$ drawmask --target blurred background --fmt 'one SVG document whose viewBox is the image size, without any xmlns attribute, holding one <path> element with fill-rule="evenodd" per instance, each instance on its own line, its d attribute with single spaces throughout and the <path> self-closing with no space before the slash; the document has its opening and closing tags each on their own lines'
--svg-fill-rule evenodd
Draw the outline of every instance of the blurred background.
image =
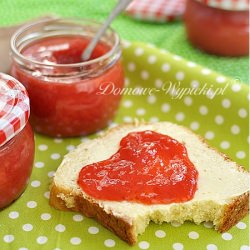
<svg viewBox="0 0 250 250">
<path fill-rule="evenodd" d="M 112 26 L 120 35 L 124 39 L 134 41 L 141 41 L 154 44 L 158 47 L 166 49 L 173 53 L 184 57 L 189 60 L 193 61 L 231 77 L 240 79 L 243 82 L 247 83 L 249 80 L 248 69 L 249 65 L 248 61 L 248 57 L 240 57 L 236 58 L 222 57 L 206 54 L 191 46 L 186 37 L 184 26 L 182 20 L 162 23 L 158 23 L 143 21 L 139 21 L 123 14 L 121 15 L 113 22 Z M 99 0 L 0 0 L 0 26 L 8 26 L 27 21 L 33 18 L 50 14 L 55 15 L 68 17 L 70 16 L 95 19 L 103 22 L 116 3 L 116 0 L 107 0 L 103 1 Z"/>
</svg>

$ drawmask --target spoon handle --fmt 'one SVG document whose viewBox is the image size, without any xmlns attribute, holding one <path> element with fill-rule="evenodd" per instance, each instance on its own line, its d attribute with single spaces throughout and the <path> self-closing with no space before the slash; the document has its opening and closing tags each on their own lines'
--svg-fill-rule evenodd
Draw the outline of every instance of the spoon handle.
<svg viewBox="0 0 250 250">
<path fill-rule="evenodd" d="M 120 12 L 124 10 L 132 0 L 119 0 L 119 1 L 104 23 L 93 38 L 90 42 L 87 47 L 84 51 L 82 55 L 82 59 L 83 61 L 87 61 L 90 57 L 96 45 L 99 40 L 111 23 L 116 16 L 120 14 Z"/>
</svg>

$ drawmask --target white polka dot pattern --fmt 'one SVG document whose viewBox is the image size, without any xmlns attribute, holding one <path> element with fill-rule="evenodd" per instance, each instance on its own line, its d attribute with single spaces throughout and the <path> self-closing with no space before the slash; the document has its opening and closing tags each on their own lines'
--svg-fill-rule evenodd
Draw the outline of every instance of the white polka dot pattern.
<svg viewBox="0 0 250 250">
<path fill-rule="evenodd" d="M 73 245 L 77 245 L 81 244 L 81 239 L 78 237 L 73 237 L 70 239 L 70 243 Z"/>
<path fill-rule="evenodd" d="M 155 233 L 156 237 L 161 238 L 167 237 L 166 236 L 166 235 L 165 231 L 161 230 L 157 230 Z"/>
<path fill-rule="evenodd" d="M 57 160 L 61 157 L 59 153 L 54 153 L 52 154 L 51 155 L 51 159 L 56 160 Z"/>
<path fill-rule="evenodd" d="M 137 86 L 153 90 L 151 94 L 141 95 L 124 95 L 115 121 L 110 123 L 109 127 L 113 127 L 122 122 L 145 121 L 145 122 L 170 121 L 183 125 L 205 138 L 210 144 L 229 156 L 243 166 L 248 166 L 248 146 L 249 140 L 247 128 L 249 115 L 248 104 L 250 97 L 244 85 L 235 80 L 231 80 L 224 76 L 213 72 L 209 69 L 200 67 L 197 63 L 187 61 L 179 56 L 172 55 L 164 49 L 160 51 L 151 46 L 143 46 L 126 42 L 127 49 L 124 50 L 125 87 L 133 88 Z M 51 249 L 55 250 L 72 249 L 88 250 L 93 249 L 103 250 L 108 249 L 126 249 L 130 247 L 96 222 L 77 213 L 71 212 L 62 212 L 49 207 L 49 186 L 56 170 L 65 154 L 75 149 L 80 142 L 88 142 L 89 138 L 85 136 L 78 138 L 48 138 L 44 136 L 36 135 L 36 156 L 32 175 L 26 190 L 20 198 L 10 206 L 0 212 L 0 243 L 1 249 L 17 249 L 21 250 L 34 249 Z M 150 224 L 145 233 L 138 237 L 138 241 L 133 248 L 138 249 L 153 249 L 162 247 L 175 250 L 192 249 L 193 245 L 200 249 L 214 250 L 225 249 L 228 245 L 232 249 L 249 250 L 248 236 L 249 224 L 247 219 L 243 219 L 231 230 L 220 235 L 214 231 L 212 222 L 205 222 L 200 225 L 185 223 L 183 225 L 175 221 L 156 226 Z M 178 95 L 183 88 L 189 88 L 194 93 L 184 94 L 180 99 Z M 204 92 L 197 95 L 207 83 L 206 88 L 212 87 L 212 91 L 208 93 Z M 225 89 L 222 95 L 214 95 L 217 87 Z M 170 83 L 175 86 L 173 93 L 166 93 Z M 105 132 L 101 131 L 97 135 L 101 135 Z"/>
<path fill-rule="evenodd" d="M 135 49 L 135 55 L 137 56 L 139 56 L 143 55 L 144 51 L 144 49 L 139 47 Z"/>
<path fill-rule="evenodd" d="M 194 239 L 195 240 L 199 238 L 199 234 L 197 232 L 193 231 L 191 232 L 189 232 L 188 236 L 190 239 Z"/>
<path fill-rule="evenodd" d="M 104 244 L 105 246 L 110 248 L 115 246 L 115 241 L 111 239 L 108 239 L 104 241 Z"/>
<path fill-rule="evenodd" d="M 77 222 L 81 222 L 83 220 L 83 216 L 79 214 L 77 214 L 73 216 L 73 220 Z"/>
<path fill-rule="evenodd" d="M 153 64 L 157 61 L 157 57 L 154 55 L 150 55 L 148 58 L 148 63 Z"/>
<path fill-rule="evenodd" d="M 176 221 L 172 221 L 171 224 L 173 227 L 180 227 L 181 225 L 182 224 Z"/>
<path fill-rule="evenodd" d="M 88 232 L 91 234 L 97 234 L 99 232 L 99 228 L 95 227 L 96 226 L 92 226 L 88 228 Z"/>
<path fill-rule="evenodd" d="M 181 243 L 174 243 L 173 245 L 173 249 L 176 250 L 183 250 L 184 248 L 183 244 Z"/>
<path fill-rule="evenodd" d="M 27 201 L 27 207 L 30 208 L 35 208 L 37 206 L 37 202 L 33 201 L 29 201 L 28 203 Z"/>
<path fill-rule="evenodd" d="M 162 68 L 161 68 L 163 72 L 168 72 L 170 69 L 170 65 L 168 63 L 164 63 L 162 66 Z"/>
<path fill-rule="evenodd" d="M 246 229 L 247 226 L 246 225 L 244 222 L 238 222 L 236 225 L 237 228 L 240 229 Z"/>
<path fill-rule="evenodd" d="M 36 162 L 35 165 L 36 168 L 43 168 L 45 164 L 42 162 Z"/>
<path fill-rule="evenodd" d="M 217 115 L 215 118 L 215 123 L 219 125 L 223 124 L 224 122 L 224 117 L 220 115 Z"/>
<path fill-rule="evenodd" d="M 45 236 L 39 236 L 36 241 L 37 241 L 37 243 L 41 245 L 45 244 L 48 240 L 49 239 Z"/>
<path fill-rule="evenodd" d="M 140 249 L 149 249 L 150 245 L 147 241 L 140 241 L 142 242 L 138 242 L 140 243 L 138 244 Z"/>
<path fill-rule="evenodd" d="M 55 230 L 58 232 L 64 232 L 66 229 L 67 228 L 63 225 L 61 224 L 59 224 L 55 226 Z"/>
<path fill-rule="evenodd" d="M 7 243 L 9 243 L 13 241 L 15 240 L 13 239 L 15 239 L 13 235 L 6 235 L 3 237 L 3 241 Z"/>
<path fill-rule="evenodd" d="M 211 222 L 204 222 L 204 225 L 203 223 L 204 227 L 209 228 L 213 228 L 213 223 Z"/>
<path fill-rule="evenodd" d="M 19 212 L 13 211 L 9 213 L 9 218 L 13 219 L 17 219 L 19 216 Z"/>
<path fill-rule="evenodd" d="M 23 230 L 27 232 L 32 231 L 33 227 L 33 225 L 29 224 L 24 224 L 22 228 Z"/>
<path fill-rule="evenodd" d="M 232 236 L 230 233 L 223 233 L 222 235 L 222 239 L 226 240 L 227 241 L 232 240 L 233 237 Z"/>
<path fill-rule="evenodd" d="M 48 146 L 44 144 L 42 144 L 38 146 L 38 149 L 41 151 L 46 151 L 48 148 Z"/>
<path fill-rule="evenodd" d="M 216 79 L 217 82 L 220 83 L 224 83 L 226 80 L 227 79 L 223 76 L 218 76 Z"/>
<path fill-rule="evenodd" d="M 42 215 L 40 216 L 42 220 L 45 220 L 46 221 L 51 219 L 51 214 L 47 213 L 42 213 L 44 214 L 40 214 Z"/>
<path fill-rule="evenodd" d="M 207 245 L 206 249 L 209 250 L 216 250 L 219 248 L 214 244 L 210 244 L 208 245 Z"/>
</svg>

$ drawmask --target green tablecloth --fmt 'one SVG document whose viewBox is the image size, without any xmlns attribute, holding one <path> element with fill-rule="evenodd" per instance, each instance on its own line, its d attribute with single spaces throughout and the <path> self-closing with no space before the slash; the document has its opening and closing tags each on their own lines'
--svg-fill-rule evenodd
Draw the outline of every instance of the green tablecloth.
<svg viewBox="0 0 250 250">
<path fill-rule="evenodd" d="M 248 57 L 236 58 L 226 58 L 208 55 L 194 48 L 187 42 L 184 28 L 182 22 L 167 23 L 161 24 L 145 23 L 136 21 L 124 15 L 119 17 L 118 17 L 112 26 L 118 31 L 122 38 L 134 41 L 141 41 L 155 44 L 159 47 L 164 48 L 173 53 L 183 56 L 183 57 L 196 62 L 200 64 L 234 78 L 238 78 L 243 82 L 248 82 L 249 78 L 248 73 Z M 100 0 L 0 0 L 0 25 L 9 25 L 29 19 L 41 15 L 52 13 L 62 16 L 73 16 L 87 18 L 92 18 L 101 21 L 103 21 L 116 2 L 115 0 L 102 1 Z"/>
<path fill-rule="evenodd" d="M 76 213 L 58 211 L 48 205 L 49 185 L 53 175 L 66 153 L 71 150 L 83 140 L 89 140 L 85 138 L 53 139 L 36 134 L 36 156 L 32 175 L 27 189 L 21 197 L 9 207 L 0 212 L 0 250 L 51 250 L 55 249 L 66 250 L 76 249 L 83 250 L 105 250 L 109 249 L 128 250 L 180 250 L 184 249 L 191 250 L 244 250 L 248 249 L 249 239 L 249 227 L 248 217 L 242 219 L 239 223 L 226 233 L 220 234 L 211 228 L 212 224 L 207 222 L 198 226 L 188 222 L 181 225 L 175 222 L 160 225 L 150 224 L 145 233 L 138 238 L 138 243 L 134 247 L 129 246 L 94 220 L 85 217 Z M 246 167 L 249 161 L 248 152 L 248 97 L 248 90 L 247 86 L 202 67 L 166 52 L 141 43 L 132 43 L 123 51 L 124 65 L 126 72 L 126 89 L 143 86 L 146 91 L 152 90 L 151 94 L 133 95 L 128 93 L 124 95 L 115 123 L 130 122 L 136 119 L 154 122 L 168 120 L 188 127 L 198 134 L 205 137 L 209 143 L 228 155 L 238 163 Z M 183 96 L 183 90 L 198 90 Z M 176 95 L 171 94 L 170 86 L 174 87 Z"/>
</svg>

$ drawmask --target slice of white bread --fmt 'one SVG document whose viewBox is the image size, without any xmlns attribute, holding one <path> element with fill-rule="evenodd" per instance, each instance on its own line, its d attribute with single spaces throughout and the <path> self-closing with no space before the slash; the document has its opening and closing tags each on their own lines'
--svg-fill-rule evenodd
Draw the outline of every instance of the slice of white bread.
<svg viewBox="0 0 250 250">
<path fill-rule="evenodd" d="M 67 154 L 56 172 L 51 187 L 50 200 L 50 204 L 57 209 L 65 210 L 78 211 L 89 217 L 93 217 L 106 227 L 115 233 L 122 239 L 132 245 L 136 243 L 138 235 L 143 233 L 151 220 L 157 223 L 176 221 L 182 223 L 187 220 L 192 221 L 198 224 L 205 221 L 212 221 L 217 231 L 223 232 L 229 229 L 247 214 L 249 209 L 249 173 L 242 167 L 238 165 L 223 154 L 210 147 L 203 139 L 184 127 L 167 122 L 160 122 L 152 124 L 142 124 L 137 123 L 121 125 L 107 131 L 104 136 L 82 143 L 73 151 Z M 186 146 L 190 160 L 192 161 L 199 173 L 198 184 L 198 188 L 193 199 L 187 202 L 155 205 L 147 205 L 125 201 L 121 202 L 116 202 L 101 200 L 97 200 L 84 193 L 77 183 L 78 175 L 81 168 L 89 164 L 107 159 L 118 150 L 120 141 L 125 136 L 130 132 L 135 131 L 143 131 L 146 130 L 151 130 L 168 135 L 182 143 Z"/>
</svg>

